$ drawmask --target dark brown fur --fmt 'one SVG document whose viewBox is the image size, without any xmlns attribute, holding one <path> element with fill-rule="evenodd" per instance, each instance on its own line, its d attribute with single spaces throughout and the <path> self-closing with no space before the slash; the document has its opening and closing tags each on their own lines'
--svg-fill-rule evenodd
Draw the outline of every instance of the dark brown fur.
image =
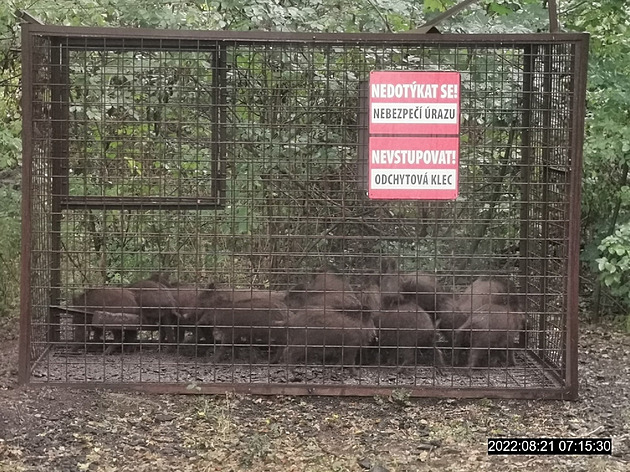
<svg viewBox="0 0 630 472">
<path fill-rule="evenodd" d="M 459 329 L 457 345 L 470 348 L 468 367 L 477 367 L 483 364 L 490 365 L 493 358 L 499 358 L 499 354 L 507 354 L 504 358 L 508 366 L 514 365 L 514 337 L 524 327 L 524 317 L 522 313 L 514 312 L 504 305 L 490 304 L 481 307 L 472 313 L 469 320 Z"/>
<path fill-rule="evenodd" d="M 359 295 L 360 302 L 363 310 L 367 310 L 374 315 L 378 314 L 382 308 L 383 304 L 382 300 L 382 296 L 380 288 L 375 284 L 373 283 L 368 285 L 361 288 Z"/>
<path fill-rule="evenodd" d="M 288 344 L 284 354 L 284 362 L 293 367 L 298 362 L 304 360 L 307 364 L 321 359 L 325 362 L 336 362 L 345 366 L 354 367 L 359 361 L 359 355 L 362 347 L 370 346 L 376 335 L 371 317 L 353 317 L 333 308 L 312 306 L 304 309 L 298 309 L 291 313 L 287 322 L 288 332 Z"/>
<path fill-rule="evenodd" d="M 268 349 L 272 346 L 279 346 L 286 345 L 286 325 L 288 310 L 286 305 L 267 294 L 224 290 L 206 291 L 198 298 L 203 310 L 197 326 L 201 336 L 208 342 L 215 341 L 220 345 L 214 357 L 218 360 L 225 352 L 228 345 L 239 344 L 252 345 Z"/>
<path fill-rule="evenodd" d="M 500 305 L 510 308 L 514 311 L 521 311 L 521 296 L 511 282 L 507 279 L 485 278 L 478 278 L 457 297 L 457 307 L 460 312 L 472 312 L 486 305 Z"/>
<path fill-rule="evenodd" d="M 201 297 L 207 292 L 215 292 L 214 288 L 201 287 L 193 285 L 178 285 L 167 288 L 174 300 L 176 309 L 180 317 L 181 324 L 187 324 L 192 325 L 196 324 L 201 316 L 202 312 L 200 304 Z"/>
<path fill-rule="evenodd" d="M 449 348 L 457 347 L 454 343 L 458 329 L 470 319 L 470 311 L 461 311 L 451 296 L 451 299 L 445 301 L 442 306 L 440 311 L 436 314 L 436 324 L 439 331 L 445 339 Z"/>
<path fill-rule="evenodd" d="M 381 275 L 380 285 L 383 298 L 383 306 L 388 308 L 397 304 L 411 302 L 418 305 L 435 319 L 442 313 L 448 310 L 450 301 L 453 297 L 443 289 L 438 282 L 436 276 L 419 272 L 399 274 L 395 273 Z"/>
<path fill-rule="evenodd" d="M 75 349 L 79 349 L 90 341 L 90 334 L 93 333 L 93 343 L 103 343 L 103 329 L 92 325 L 93 315 L 97 312 L 119 313 L 139 316 L 139 309 L 132 292 L 123 288 L 111 287 L 89 289 L 74 297 L 71 302 L 70 307 L 82 312 L 73 312 L 74 337 Z M 124 329 L 124 334 L 121 326 L 121 330 L 111 329 L 114 339 L 114 345 L 109 346 L 104 353 L 109 354 L 113 352 L 115 348 L 123 343 L 134 343 L 137 339 L 137 329 Z"/>
<path fill-rule="evenodd" d="M 196 341 L 199 342 L 199 333 L 195 326 L 201 316 L 202 310 L 199 304 L 199 298 L 205 289 L 192 285 L 181 285 L 177 284 L 168 288 L 168 290 L 174 299 L 176 310 L 179 315 L 178 342 L 183 343 L 186 337 L 186 331 L 191 331 Z"/>
<path fill-rule="evenodd" d="M 177 311 L 177 304 L 170 289 L 161 283 L 151 280 L 141 280 L 132 284 L 127 287 L 133 294 L 137 303 L 140 308 L 140 312 L 143 329 L 153 330 L 157 329 L 160 333 L 160 341 L 174 344 L 177 337 L 175 333 L 178 328 L 180 315 Z"/>
<path fill-rule="evenodd" d="M 308 306 L 328 307 L 346 311 L 361 311 L 361 303 L 359 299 L 348 282 L 340 276 L 327 271 L 316 276 L 312 282 L 306 285 L 301 284 L 294 287 L 287 294 L 285 299 L 288 306 L 292 308 L 302 308 Z"/>
<path fill-rule="evenodd" d="M 489 326 L 500 331 L 506 327 L 506 322 L 516 320 L 516 324 L 521 324 L 523 320 L 521 304 L 521 296 L 509 280 L 486 277 L 479 277 L 455 298 L 452 315 L 446 315 L 441 322 L 442 333 L 450 340 L 453 332 L 459 329 L 475 329 L 479 326 Z M 454 345 L 460 355 L 456 356 L 455 363 L 460 364 L 464 361 L 461 353 L 470 346 L 470 335 L 456 335 Z M 489 363 L 502 359 L 510 366 L 513 362 L 513 355 L 511 351 L 509 358 L 505 358 L 505 352 L 492 351 Z M 490 336 L 489 342 L 497 341 L 499 334 Z M 483 344 L 484 336 L 476 335 L 477 340 Z M 476 354 L 473 360 L 476 364 L 481 360 Z M 497 315 L 496 320 L 491 319 L 493 314 Z M 449 321 L 454 320 L 451 325 Z M 520 325 L 518 329 L 523 329 Z"/>
<path fill-rule="evenodd" d="M 237 302 L 251 300 L 266 300 L 270 303 L 280 303 L 284 304 L 285 300 L 285 292 L 274 291 L 258 289 L 218 289 L 214 291 L 218 297 L 222 299 L 237 301 Z"/>
<path fill-rule="evenodd" d="M 375 346 L 369 350 L 374 355 L 370 355 L 370 361 L 383 364 L 406 365 L 415 365 L 417 361 L 417 350 L 421 349 L 429 354 L 433 363 L 439 366 L 443 364 L 443 356 L 440 350 L 436 348 L 437 336 L 434 324 L 430 316 L 419 306 L 415 303 L 401 301 L 395 304 L 385 304 L 379 288 L 373 284 L 361 290 L 361 299 L 365 308 L 369 309 L 373 316 L 377 333 L 378 341 Z"/>
<path fill-rule="evenodd" d="M 424 350 L 431 358 L 431 363 L 438 365 L 443 365 L 443 357 L 441 351 L 436 346 L 436 331 L 430 316 L 419 306 L 412 302 L 407 302 L 380 311 L 374 318 L 378 339 L 378 345 L 380 349 L 380 362 L 384 364 L 405 365 L 414 365 L 418 363 L 417 355 L 419 349 Z M 435 361 L 431 356 L 435 352 Z"/>
<path fill-rule="evenodd" d="M 178 286 L 178 282 L 171 282 L 169 273 L 165 272 L 155 272 L 146 280 L 150 281 L 155 282 L 163 286 L 169 287 Z"/>
</svg>

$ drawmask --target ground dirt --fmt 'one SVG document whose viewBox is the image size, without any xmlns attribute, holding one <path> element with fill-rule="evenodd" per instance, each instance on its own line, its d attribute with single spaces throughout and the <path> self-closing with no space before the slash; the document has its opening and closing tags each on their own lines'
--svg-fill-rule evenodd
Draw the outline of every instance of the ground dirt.
<svg viewBox="0 0 630 472">
<path fill-rule="evenodd" d="M 580 342 L 580 398 L 577 402 L 549 401 L 408 399 L 403 393 L 389 397 L 354 398 L 268 397 L 234 395 L 214 396 L 170 396 L 90 390 L 17 387 L 17 342 L 14 329 L 5 329 L 0 337 L 0 472 L 39 471 L 284 471 L 486 471 L 630 471 L 630 337 L 603 326 L 582 326 Z M 487 438 L 494 436 L 523 437 L 578 437 L 587 436 L 614 437 L 613 456 L 487 456 Z"/>
</svg>

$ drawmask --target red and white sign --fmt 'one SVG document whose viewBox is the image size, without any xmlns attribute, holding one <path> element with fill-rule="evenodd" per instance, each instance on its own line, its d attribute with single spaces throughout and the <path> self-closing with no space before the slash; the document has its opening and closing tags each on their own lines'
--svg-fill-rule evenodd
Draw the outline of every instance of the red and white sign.
<svg viewBox="0 0 630 472">
<path fill-rule="evenodd" d="M 369 150 L 369 197 L 376 199 L 455 199 L 458 194 L 459 137 L 394 137 L 370 137 Z"/>
<path fill-rule="evenodd" d="M 460 115 L 460 74 L 456 72 L 381 71 L 373 71 L 370 75 L 369 93 L 370 103 L 370 134 L 443 135 L 459 135 Z"/>
<path fill-rule="evenodd" d="M 391 71 L 374 71 L 370 73 L 369 96 L 369 197 L 376 199 L 455 199 L 458 194 L 459 135 L 460 125 L 460 74 L 455 72 Z"/>
</svg>

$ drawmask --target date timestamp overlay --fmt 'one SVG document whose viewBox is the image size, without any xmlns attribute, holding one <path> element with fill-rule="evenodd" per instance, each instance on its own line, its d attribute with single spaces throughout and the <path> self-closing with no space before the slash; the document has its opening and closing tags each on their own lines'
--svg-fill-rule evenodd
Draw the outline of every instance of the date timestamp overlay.
<svg viewBox="0 0 630 472">
<path fill-rule="evenodd" d="M 488 438 L 488 455 L 611 455 L 613 449 L 612 442 L 612 438 L 603 438 L 588 437 L 584 438 Z"/>
</svg>

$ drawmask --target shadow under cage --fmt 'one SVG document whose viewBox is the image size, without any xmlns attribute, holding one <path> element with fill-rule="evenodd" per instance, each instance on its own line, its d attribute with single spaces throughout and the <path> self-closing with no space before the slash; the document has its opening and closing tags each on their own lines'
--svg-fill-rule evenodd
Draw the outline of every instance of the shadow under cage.
<svg viewBox="0 0 630 472">
<path fill-rule="evenodd" d="M 587 36 L 578 34 L 481 35 L 308 34 L 131 30 L 23 25 L 24 128 L 23 233 L 20 361 L 21 383 L 126 388 L 158 392 L 242 392 L 272 394 L 372 395 L 405 388 L 411 396 L 435 396 L 575 399 L 577 395 L 577 318 L 580 186 L 586 67 Z M 368 198 L 368 82 L 371 71 L 456 71 L 460 75 L 459 196 L 453 200 L 385 200 Z"/>
</svg>

